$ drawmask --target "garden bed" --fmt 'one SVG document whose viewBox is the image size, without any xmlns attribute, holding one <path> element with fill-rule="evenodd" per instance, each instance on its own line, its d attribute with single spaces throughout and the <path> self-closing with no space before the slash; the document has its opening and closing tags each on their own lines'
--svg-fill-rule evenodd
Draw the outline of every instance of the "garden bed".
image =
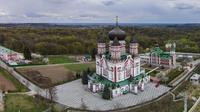
<svg viewBox="0 0 200 112">
<path fill-rule="evenodd" d="M 7 71 L 2 68 L 0 68 L 0 82 L 1 88 L 7 90 L 5 91 L 16 92 L 25 92 L 29 90 L 14 77 Z"/>
<path fill-rule="evenodd" d="M 37 85 L 42 88 L 46 88 L 58 85 L 64 83 L 74 80 L 75 80 L 75 72 L 71 71 L 64 67 L 65 66 L 59 65 L 61 66 L 46 66 L 38 67 L 34 67 L 28 68 L 30 67 L 21 68 L 17 68 L 17 71 L 21 74 L 26 78 Z"/>
</svg>

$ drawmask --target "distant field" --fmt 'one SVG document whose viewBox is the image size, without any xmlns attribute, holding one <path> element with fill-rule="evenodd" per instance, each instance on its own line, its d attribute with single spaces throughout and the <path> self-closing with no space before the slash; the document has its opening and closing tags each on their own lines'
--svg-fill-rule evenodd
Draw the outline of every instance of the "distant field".
<svg viewBox="0 0 200 112">
<path fill-rule="evenodd" d="M 17 94 L 18 95 L 12 94 L 7 94 L 5 98 L 5 112 L 41 112 L 45 110 L 46 108 L 47 110 L 47 106 L 44 102 L 37 100 L 30 96 L 25 95 L 21 95 Z"/>
<path fill-rule="evenodd" d="M 70 63 L 79 62 L 75 60 L 68 57 L 64 55 L 56 55 L 54 56 L 52 55 L 48 57 L 49 59 L 49 64 L 57 64 L 66 63 Z"/>
<path fill-rule="evenodd" d="M 11 91 L 16 92 L 14 91 L 20 92 L 24 92 L 28 90 L 24 85 L 23 85 L 14 77 L 8 72 L 5 70 L 1 68 L 0 69 L 0 88 L 3 88 L 8 91 Z"/>
<path fill-rule="evenodd" d="M 94 70 L 96 68 L 95 63 L 96 62 L 92 63 L 87 63 L 73 64 L 66 64 L 65 67 L 70 70 L 76 72 L 82 72 L 83 70 L 87 70 L 87 68 L 91 68 L 89 69 Z"/>
</svg>

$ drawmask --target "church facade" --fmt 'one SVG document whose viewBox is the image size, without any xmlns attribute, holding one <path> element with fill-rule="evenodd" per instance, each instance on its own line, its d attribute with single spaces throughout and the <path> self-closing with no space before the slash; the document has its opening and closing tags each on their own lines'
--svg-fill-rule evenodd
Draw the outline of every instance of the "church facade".
<svg viewBox="0 0 200 112">
<path fill-rule="evenodd" d="M 147 63 L 147 64 L 156 66 L 160 67 L 171 68 L 175 68 L 176 66 L 176 55 L 175 51 L 176 45 L 175 43 L 170 43 L 166 44 L 166 46 L 167 52 L 163 51 L 157 44 L 150 52 L 151 53 L 146 53 L 145 55 L 141 55 L 140 58 L 141 58 L 141 62 Z"/>
<path fill-rule="evenodd" d="M 112 95 L 112 97 L 114 97 L 131 92 L 135 93 L 136 94 L 140 91 L 144 91 L 144 85 L 150 81 L 150 76 L 145 75 L 145 70 L 141 69 L 140 62 L 140 58 L 138 55 L 138 49 L 139 45 L 137 41 L 133 38 L 130 43 L 129 45 L 129 49 L 127 51 L 126 46 L 126 41 L 125 43 L 126 34 L 124 31 L 119 28 L 118 23 L 116 23 L 116 27 L 111 31 L 109 32 L 108 36 L 110 41 L 107 44 L 105 41 L 105 37 L 100 37 L 99 36 L 97 45 L 98 49 L 98 53 L 96 56 L 96 72 L 91 75 L 89 75 L 88 88 L 93 92 L 102 92 L 105 86 L 105 85 L 109 85 Z"/>
</svg>

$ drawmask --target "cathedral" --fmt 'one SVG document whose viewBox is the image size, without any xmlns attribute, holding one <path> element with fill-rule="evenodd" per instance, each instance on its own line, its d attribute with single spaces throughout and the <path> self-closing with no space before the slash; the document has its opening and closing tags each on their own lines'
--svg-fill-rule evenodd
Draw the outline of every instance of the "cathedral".
<svg viewBox="0 0 200 112">
<path fill-rule="evenodd" d="M 147 83 L 150 81 L 150 76 L 146 75 L 144 69 L 141 69 L 140 62 L 140 58 L 138 54 L 138 49 L 139 45 L 136 39 L 134 37 L 130 42 L 129 47 L 130 48 L 126 49 L 126 43 L 125 39 L 126 37 L 126 33 L 122 30 L 120 28 L 117 20 L 116 25 L 116 27 L 108 33 L 109 43 L 106 43 L 105 38 L 107 38 L 102 36 L 98 38 L 97 49 L 98 49 L 98 53 L 96 56 L 96 73 L 92 73 L 94 74 L 88 76 L 89 80 L 88 83 L 88 87 L 92 92 L 97 93 L 101 93 L 106 85 L 108 85 L 113 97 L 119 96 L 130 92 L 137 94 L 142 91 L 144 91 L 145 85 Z"/>
</svg>

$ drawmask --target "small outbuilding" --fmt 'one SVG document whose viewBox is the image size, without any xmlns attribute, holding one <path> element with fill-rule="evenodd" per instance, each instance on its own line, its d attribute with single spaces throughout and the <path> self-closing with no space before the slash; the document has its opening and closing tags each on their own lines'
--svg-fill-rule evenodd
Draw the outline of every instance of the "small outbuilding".
<svg viewBox="0 0 200 112">
<path fill-rule="evenodd" d="M 190 82 L 192 82 L 192 84 L 196 85 L 200 84 L 200 74 L 195 73 L 195 74 L 192 75 L 192 77 L 190 77 Z"/>
</svg>

